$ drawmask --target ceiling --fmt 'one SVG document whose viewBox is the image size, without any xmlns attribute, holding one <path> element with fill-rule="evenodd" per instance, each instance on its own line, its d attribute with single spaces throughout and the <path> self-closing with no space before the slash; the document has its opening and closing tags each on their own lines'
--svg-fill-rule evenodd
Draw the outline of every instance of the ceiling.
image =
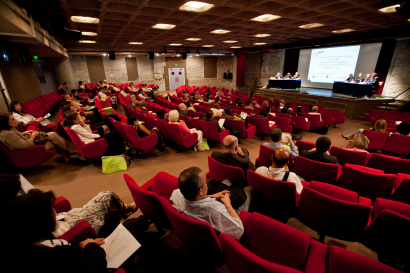
<svg viewBox="0 0 410 273">
<path fill-rule="evenodd" d="M 212 9 L 202 13 L 180 11 L 179 8 L 188 0 L 46 0 L 30 1 L 16 0 L 15 2 L 27 9 L 40 24 L 51 33 L 58 36 L 57 28 L 67 24 L 70 29 L 91 32 L 96 32 L 98 36 L 83 36 L 83 40 L 95 40 L 96 44 L 84 44 L 76 42 L 64 41 L 64 46 L 70 51 L 159 51 L 173 43 L 178 43 L 185 47 L 201 47 L 205 45 L 214 45 L 213 52 L 233 52 L 232 46 L 238 46 L 242 48 L 255 47 L 254 43 L 267 43 L 263 46 L 288 44 L 294 42 L 287 39 L 296 38 L 300 41 L 311 41 L 342 36 L 347 39 L 351 35 L 355 36 L 359 34 L 383 32 L 394 30 L 404 36 L 409 36 L 410 23 L 406 16 L 395 13 L 385 14 L 377 10 L 383 7 L 380 0 L 365 0 L 361 1 L 353 0 L 277 0 L 273 1 L 255 0 L 204 0 L 215 5 Z M 74 23 L 69 18 L 74 15 L 100 18 L 100 23 L 96 25 L 90 24 Z M 278 15 L 282 18 L 267 22 L 257 22 L 249 20 L 264 14 Z M 177 26 L 170 30 L 153 29 L 152 26 L 158 23 L 173 24 Z M 303 29 L 298 26 L 310 23 L 321 23 L 325 26 L 309 29 Z M 354 33 L 336 34 L 331 31 L 347 28 L 354 29 Z M 209 32 L 217 29 L 224 29 L 232 32 L 225 34 L 213 34 Z M 254 34 L 271 34 L 271 37 L 255 38 Z M 187 41 L 186 38 L 201 38 L 201 41 Z M 143 42 L 143 45 L 129 45 L 128 42 Z M 222 43 L 227 40 L 238 41 L 235 43 Z"/>
</svg>

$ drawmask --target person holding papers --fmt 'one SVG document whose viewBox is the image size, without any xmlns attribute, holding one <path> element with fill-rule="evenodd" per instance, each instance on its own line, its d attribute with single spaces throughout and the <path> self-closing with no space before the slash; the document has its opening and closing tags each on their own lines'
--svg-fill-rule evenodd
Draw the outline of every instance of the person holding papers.
<svg viewBox="0 0 410 273">
<path fill-rule="evenodd" d="M 283 140 L 283 134 L 280 128 L 275 128 L 270 131 L 270 137 L 273 143 L 265 142 L 263 145 L 272 149 L 275 149 L 284 148 L 290 152 L 291 153 L 292 153 L 294 160 L 299 154 L 298 149 L 294 144 L 290 135 L 285 135 L 289 145 L 284 145 L 282 144 Z"/>
<path fill-rule="evenodd" d="M 215 117 L 214 112 L 212 110 L 208 110 L 206 113 L 206 115 L 201 116 L 200 119 L 206 121 L 211 121 L 215 122 L 215 123 L 217 127 L 218 132 L 222 132 L 226 129 L 223 127 L 221 127 L 218 121 L 214 119 Z"/>
<path fill-rule="evenodd" d="M 279 71 L 276 76 L 276 79 L 282 79 L 281 73 Z"/>
</svg>

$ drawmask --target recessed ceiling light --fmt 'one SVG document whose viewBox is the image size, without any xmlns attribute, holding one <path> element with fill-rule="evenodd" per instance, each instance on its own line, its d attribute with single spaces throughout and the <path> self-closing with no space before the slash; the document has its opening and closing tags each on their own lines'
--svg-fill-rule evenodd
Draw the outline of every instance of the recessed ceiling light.
<svg viewBox="0 0 410 273">
<path fill-rule="evenodd" d="M 310 23 L 312 24 L 308 24 L 299 26 L 299 28 L 307 28 L 307 29 L 319 27 L 324 26 L 324 24 L 318 23 Z"/>
<path fill-rule="evenodd" d="M 178 57 L 181 55 L 179 54 L 175 55 Z"/>
<path fill-rule="evenodd" d="M 231 32 L 228 30 L 217 29 L 217 30 L 212 31 L 209 33 L 220 34 L 225 34 Z"/>
<path fill-rule="evenodd" d="M 188 38 L 185 40 L 192 41 L 198 41 L 202 39 L 200 38 Z"/>
<path fill-rule="evenodd" d="M 141 45 L 144 43 L 142 42 L 129 42 L 129 44 L 136 45 Z"/>
<path fill-rule="evenodd" d="M 204 45 L 201 47 L 214 47 L 214 45 Z"/>
<path fill-rule="evenodd" d="M 104 53 L 103 56 L 107 56 L 108 55 Z"/>
<path fill-rule="evenodd" d="M 128 57 L 131 57 L 131 55 L 128 55 Z"/>
<path fill-rule="evenodd" d="M 250 20 L 254 21 L 265 22 L 266 22 L 274 20 L 280 18 L 281 16 L 269 14 L 263 14 L 265 15 L 261 15 Z"/>
<path fill-rule="evenodd" d="M 205 3 L 203 2 L 194 1 L 190 1 L 186 3 L 179 8 L 181 10 L 192 12 L 204 12 L 214 7 L 214 4 Z"/>
<path fill-rule="evenodd" d="M 233 41 L 229 40 L 227 41 L 223 41 L 223 43 L 236 43 L 238 41 Z"/>
<path fill-rule="evenodd" d="M 229 47 L 232 48 L 242 48 L 239 46 L 231 46 L 233 47 Z"/>
<path fill-rule="evenodd" d="M 82 32 L 82 35 L 87 36 L 97 36 L 97 33 L 93 32 Z"/>
<path fill-rule="evenodd" d="M 183 44 L 177 43 L 173 43 L 169 44 L 169 46 L 180 46 Z"/>
<path fill-rule="evenodd" d="M 200 56 L 198 54 L 195 56 Z"/>
<path fill-rule="evenodd" d="M 379 9 L 380 12 L 387 13 L 393 13 L 397 11 L 397 10 L 395 9 L 400 7 L 400 4 L 396 4 L 398 5 L 389 6 L 384 8 Z"/>
<path fill-rule="evenodd" d="M 191 54 L 190 57 L 193 57 Z"/>
<path fill-rule="evenodd" d="M 166 29 L 166 30 L 174 28 L 177 25 L 167 24 L 157 24 L 155 25 L 151 28 L 160 29 Z"/>
<path fill-rule="evenodd" d="M 267 44 L 262 42 L 260 43 L 253 43 L 253 45 L 263 45 Z"/>
<path fill-rule="evenodd" d="M 74 22 L 81 23 L 94 24 L 98 24 L 100 20 L 97 18 L 90 17 L 76 16 L 71 16 L 71 20 Z"/>
<path fill-rule="evenodd" d="M 271 36 L 271 34 L 258 34 L 253 36 L 260 38 L 267 37 Z"/>
<path fill-rule="evenodd" d="M 354 29 L 343 29 L 339 30 L 331 31 L 334 33 L 345 33 L 354 31 Z"/>
<path fill-rule="evenodd" d="M 86 40 L 82 40 L 78 42 L 82 43 L 96 43 L 96 41 Z"/>
</svg>

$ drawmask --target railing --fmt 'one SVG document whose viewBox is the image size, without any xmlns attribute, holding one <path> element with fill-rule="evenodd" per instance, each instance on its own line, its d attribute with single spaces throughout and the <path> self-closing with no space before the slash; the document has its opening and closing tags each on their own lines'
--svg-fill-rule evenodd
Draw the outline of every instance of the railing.
<svg viewBox="0 0 410 273">
<path fill-rule="evenodd" d="M 387 111 L 388 105 L 389 103 L 397 101 L 404 101 L 404 99 L 410 96 L 410 94 L 409 94 L 405 97 L 399 100 L 397 100 L 395 99 L 404 93 L 410 90 L 410 87 L 408 88 L 396 96 L 391 98 L 393 99 L 387 102 L 386 103 L 386 107 L 385 111 Z M 386 97 L 388 97 L 387 95 Z"/>
</svg>

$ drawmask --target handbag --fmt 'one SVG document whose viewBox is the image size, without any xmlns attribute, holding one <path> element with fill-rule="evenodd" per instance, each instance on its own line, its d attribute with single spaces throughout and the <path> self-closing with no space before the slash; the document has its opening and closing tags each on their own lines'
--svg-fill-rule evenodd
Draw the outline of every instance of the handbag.
<svg viewBox="0 0 410 273">
<path fill-rule="evenodd" d="M 105 113 L 107 115 L 113 115 L 114 113 L 114 111 L 112 107 L 107 107 L 102 109 Z"/>
<path fill-rule="evenodd" d="M 125 158 L 121 155 L 116 155 L 118 156 L 103 156 L 102 159 L 102 168 L 103 174 L 107 174 L 122 171 L 127 170 L 127 166 Z"/>
<path fill-rule="evenodd" d="M 39 135 L 36 136 L 34 140 L 35 144 L 39 145 L 40 144 L 44 144 L 49 140 L 48 137 L 47 133 L 43 132 L 39 132 Z"/>
<path fill-rule="evenodd" d="M 201 144 L 201 148 L 206 149 L 204 150 L 209 150 L 210 148 L 208 144 L 206 139 L 203 139 L 202 143 Z M 198 150 L 197 146 L 194 146 L 194 151 L 198 151 Z"/>
</svg>

